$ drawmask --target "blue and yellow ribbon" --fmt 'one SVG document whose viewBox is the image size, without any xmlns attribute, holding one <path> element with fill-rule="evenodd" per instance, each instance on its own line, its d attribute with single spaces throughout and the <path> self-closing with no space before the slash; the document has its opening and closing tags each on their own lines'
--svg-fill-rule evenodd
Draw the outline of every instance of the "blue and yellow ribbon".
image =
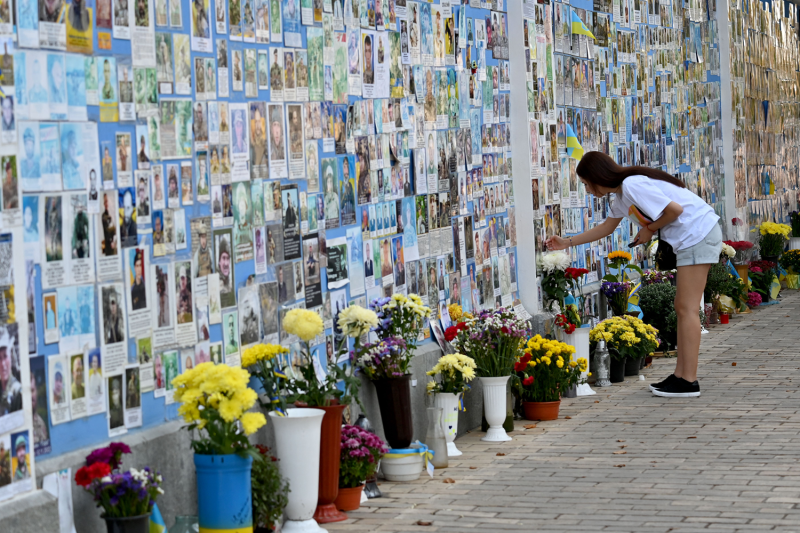
<svg viewBox="0 0 800 533">
<path fill-rule="evenodd" d="M 568 156 L 580 161 L 584 154 L 584 150 L 570 124 L 566 124 L 566 131 L 567 142 L 566 143 Z"/>
</svg>

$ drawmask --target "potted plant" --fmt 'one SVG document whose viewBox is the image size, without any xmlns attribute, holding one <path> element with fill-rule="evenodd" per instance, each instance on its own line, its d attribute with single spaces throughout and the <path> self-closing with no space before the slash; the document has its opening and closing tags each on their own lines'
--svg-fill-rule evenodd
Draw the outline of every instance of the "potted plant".
<svg viewBox="0 0 800 533">
<path fill-rule="evenodd" d="M 431 370 L 426 374 L 435 378 L 427 384 L 427 390 L 429 394 L 434 394 L 434 402 L 435 406 L 443 409 L 443 422 L 446 433 L 447 448 L 448 456 L 459 456 L 463 454 L 455 446 L 454 441 L 457 434 L 459 412 L 463 407 L 462 394 L 471 388 L 468 383 L 474 379 L 476 366 L 474 359 L 462 354 L 456 353 L 443 355 Z"/>
<path fill-rule="evenodd" d="M 277 463 L 277 458 L 271 455 L 268 448 L 262 445 L 255 445 L 263 459 L 259 461 L 254 461 L 251 474 L 251 483 L 253 518 L 255 526 L 255 533 L 261 533 L 274 531 L 275 527 L 280 524 L 284 509 L 288 502 L 289 484 L 281 477 Z"/>
<path fill-rule="evenodd" d="M 267 423 L 263 412 L 247 412 L 256 403 L 257 393 L 248 386 L 250 375 L 245 369 L 205 362 L 185 371 L 173 380 L 175 402 L 182 402 L 177 411 L 188 424 L 187 428 L 192 434 L 192 445 L 197 476 L 199 522 L 201 529 L 252 529 L 252 511 L 250 486 L 252 461 L 263 459 L 247 438 Z"/>
<path fill-rule="evenodd" d="M 772 286 L 775 279 L 775 273 L 776 263 L 762 260 L 763 261 L 754 261 L 750 263 L 749 271 L 749 275 L 751 282 L 752 291 L 761 295 L 762 299 L 762 303 L 770 301 L 772 296 Z"/>
<path fill-rule="evenodd" d="M 123 443 L 113 442 L 109 446 L 93 450 L 86 458 L 86 464 L 77 471 L 75 477 L 76 483 L 93 496 L 97 506 L 103 510 L 101 516 L 106 522 L 108 533 L 148 533 L 150 516 L 157 497 L 165 492 L 159 487 L 163 481 L 162 476 L 146 467 L 140 470 L 133 468 L 123 472 L 120 468 L 122 464 L 122 455 L 131 453 L 130 448 Z"/>
<path fill-rule="evenodd" d="M 767 221 L 761 224 L 759 228 L 760 237 L 759 238 L 759 250 L 762 259 L 771 262 L 777 262 L 782 252 L 791 232 L 791 227 L 785 224 L 779 224 Z"/>
<path fill-rule="evenodd" d="M 787 274 L 785 276 L 787 288 L 792 289 L 796 289 L 800 288 L 800 250 L 796 249 L 792 249 L 784 253 L 781 258 L 780 261 L 781 266 L 787 270 Z"/>
<path fill-rule="evenodd" d="M 289 311 L 283 319 L 282 326 L 285 331 L 300 338 L 302 347 L 300 351 L 301 361 L 296 369 L 297 375 L 286 383 L 289 400 L 298 407 L 319 409 L 325 412 L 322 422 L 319 457 L 320 462 L 318 504 L 313 518 L 319 523 L 327 523 L 346 520 L 347 516 L 339 511 L 334 504 L 338 491 L 340 460 L 339 445 L 341 437 L 342 418 L 344 410 L 354 399 L 358 402 L 358 389 L 361 381 L 353 375 L 352 366 L 338 366 L 337 355 L 347 351 L 347 337 L 343 339 L 335 355 L 327 363 L 327 372 L 321 368 L 321 361 L 315 361 L 311 349 L 310 342 L 322 334 L 324 330 L 322 318 L 314 311 L 303 309 L 294 309 Z M 358 348 L 360 335 L 354 339 Z M 325 372 L 324 378 L 318 376 L 318 372 Z M 369 314 L 369 310 L 358 308 L 363 312 Z M 369 323 L 373 323 L 377 320 L 373 319 Z"/>
<path fill-rule="evenodd" d="M 501 308 L 494 310 L 484 310 L 474 317 L 465 321 L 467 327 L 459 331 L 453 342 L 455 348 L 461 353 L 471 357 L 474 361 L 483 386 L 483 393 L 485 416 L 489 426 L 487 433 L 481 440 L 491 442 L 499 442 L 511 440 L 502 426 L 506 416 L 506 407 L 507 403 L 506 390 L 508 381 L 521 351 L 521 340 L 527 338 L 529 330 L 527 322 L 519 318 L 513 310 Z"/>
<path fill-rule="evenodd" d="M 611 381 L 616 383 L 624 381 L 626 359 L 636 360 L 653 354 L 654 350 L 660 345 L 656 336 L 659 332 L 654 327 L 645 323 L 639 318 L 628 315 L 612 317 L 603 321 L 593 328 L 590 334 L 590 339 L 593 351 L 599 339 L 605 341 L 611 356 Z"/>
<path fill-rule="evenodd" d="M 339 478 L 339 490 L 335 505 L 342 511 L 352 511 L 359 508 L 365 481 L 374 475 L 381 459 L 388 450 L 383 442 L 377 435 L 352 425 L 346 425 L 342 428 L 340 445 L 341 463 Z"/>
<path fill-rule="evenodd" d="M 734 249 L 735 253 L 732 261 L 740 277 L 746 281 L 747 280 L 748 264 L 753 246 L 753 243 L 749 241 L 724 241 L 724 245 L 725 243 Z"/>
<path fill-rule="evenodd" d="M 642 320 L 658 330 L 662 349 L 666 351 L 677 346 L 677 316 L 674 306 L 674 301 L 677 290 L 670 282 L 649 282 L 643 284 L 638 291 L 639 299 L 639 305 L 643 314 Z"/>
<path fill-rule="evenodd" d="M 406 449 L 410 446 L 413 435 L 413 427 L 410 400 L 410 378 L 409 367 L 420 331 L 431 312 L 418 295 L 412 294 L 407 297 L 400 294 L 394 294 L 391 298 L 386 297 L 373 300 L 370 305 L 375 319 L 375 332 L 379 340 L 354 351 L 355 363 L 375 386 L 385 435 L 391 449 Z M 340 314 L 339 323 L 343 330 L 348 329 L 359 335 L 363 334 L 358 326 L 360 313 L 343 313 Z"/>
<path fill-rule="evenodd" d="M 588 370 L 588 361 L 582 357 L 573 362 L 570 357 L 575 351 L 574 347 L 562 342 L 546 339 L 537 335 L 528 340 L 522 355 L 514 367 L 516 374 L 515 386 L 521 399 L 525 418 L 529 420 L 557 420 L 562 395 L 569 389 L 580 381 L 581 373 Z"/>
<path fill-rule="evenodd" d="M 285 505 L 286 522 L 282 525 L 284 530 L 319 530 L 313 517 L 318 504 L 321 427 L 325 412 L 320 409 L 310 409 L 288 408 L 285 397 L 288 381 L 280 364 L 280 356 L 289 352 L 287 348 L 272 344 L 259 344 L 245 350 L 242 356 L 242 366 L 249 369 L 254 377 L 260 381 L 265 392 L 265 399 L 259 401 L 273 423 L 276 453 L 280 475 L 287 480 L 291 489 Z"/>
<path fill-rule="evenodd" d="M 762 302 L 762 298 L 760 294 L 756 292 L 749 292 L 748 295 L 747 306 L 751 309 L 759 306 Z"/>
<path fill-rule="evenodd" d="M 632 288 L 633 284 L 629 282 L 603 281 L 601 285 L 601 290 L 606 297 L 610 308 L 615 316 L 622 316 L 627 312 L 629 295 Z"/>
</svg>

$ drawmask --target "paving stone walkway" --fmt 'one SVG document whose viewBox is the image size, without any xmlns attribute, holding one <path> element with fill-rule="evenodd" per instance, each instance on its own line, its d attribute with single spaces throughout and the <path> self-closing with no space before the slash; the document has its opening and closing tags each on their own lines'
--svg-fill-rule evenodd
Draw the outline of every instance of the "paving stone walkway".
<svg viewBox="0 0 800 533">
<path fill-rule="evenodd" d="M 644 372 L 647 382 L 627 378 L 626 383 L 599 390 L 596 396 L 563 400 L 558 421 L 536 423 L 517 421 L 511 442 L 496 445 L 480 442 L 481 432 L 473 432 L 456 441 L 464 456 L 450 459 L 450 466 L 412 483 L 380 483 L 385 497 L 367 502 L 345 522 L 324 526 L 331 531 L 486 531 L 612 531 L 616 532 L 773 531 L 800 531 L 800 325 L 800 293 L 787 290 L 781 302 L 732 319 L 730 325 L 713 327 L 703 338 L 700 363 L 702 397 L 687 399 L 658 398 L 651 394 L 647 385 L 671 373 L 675 360 L 658 360 Z"/>
</svg>

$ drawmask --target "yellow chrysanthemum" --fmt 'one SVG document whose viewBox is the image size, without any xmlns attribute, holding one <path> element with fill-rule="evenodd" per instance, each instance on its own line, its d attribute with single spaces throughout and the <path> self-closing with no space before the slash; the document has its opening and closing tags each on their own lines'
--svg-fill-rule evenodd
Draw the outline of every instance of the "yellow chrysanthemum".
<svg viewBox="0 0 800 533">
<path fill-rule="evenodd" d="M 246 368 L 256 364 L 259 360 L 271 360 L 279 354 L 284 354 L 289 352 L 288 348 L 274 344 L 258 344 L 245 350 L 242 356 L 242 367 Z"/>
<path fill-rule="evenodd" d="M 246 435 L 251 435 L 267 423 L 266 418 L 263 413 L 257 412 L 250 412 L 243 414 L 240 420 L 243 429 Z"/>
<path fill-rule="evenodd" d="M 352 305 L 340 312 L 338 322 L 339 328 L 343 331 L 344 335 L 355 338 L 360 337 L 365 334 L 378 325 L 378 318 L 375 312 L 356 305 Z"/>
<path fill-rule="evenodd" d="M 448 310 L 450 317 L 453 321 L 458 321 L 463 316 L 463 312 L 462 307 L 458 304 L 453 303 L 448 306 Z"/>
<path fill-rule="evenodd" d="M 296 335 L 305 342 L 309 342 L 324 331 L 324 327 L 322 319 L 317 312 L 306 309 L 292 309 L 284 317 L 282 326 L 285 331 L 290 334 Z"/>
</svg>

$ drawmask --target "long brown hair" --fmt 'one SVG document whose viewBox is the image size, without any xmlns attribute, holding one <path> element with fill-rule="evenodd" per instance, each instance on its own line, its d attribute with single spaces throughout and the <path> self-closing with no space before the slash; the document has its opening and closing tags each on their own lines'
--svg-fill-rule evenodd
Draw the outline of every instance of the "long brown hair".
<svg viewBox="0 0 800 533">
<path fill-rule="evenodd" d="M 592 151 L 584 154 L 576 168 L 578 176 L 590 183 L 611 189 L 617 188 L 626 178 L 636 175 L 643 175 L 652 179 L 664 181 L 685 189 L 685 184 L 680 180 L 661 170 L 642 166 L 634 166 L 624 167 L 619 165 L 610 157 L 604 153 L 597 151 Z"/>
</svg>

